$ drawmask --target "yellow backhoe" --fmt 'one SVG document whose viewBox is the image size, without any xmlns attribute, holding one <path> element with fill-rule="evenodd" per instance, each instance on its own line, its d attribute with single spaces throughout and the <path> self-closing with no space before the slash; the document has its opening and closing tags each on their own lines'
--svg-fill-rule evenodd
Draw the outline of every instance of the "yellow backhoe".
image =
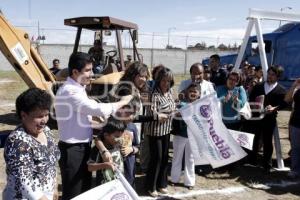
<svg viewBox="0 0 300 200">
<path fill-rule="evenodd" d="M 92 86 L 91 94 L 96 95 L 101 95 L 103 87 L 116 84 L 122 75 L 125 68 L 123 51 L 120 31 L 128 31 L 131 37 L 133 46 L 133 51 L 132 53 L 134 60 L 140 60 L 136 47 L 137 39 L 137 32 L 138 26 L 133 23 L 110 17 L 104 16 L 106 17 L 81 17 L 65 19 L 63 24 L 77 28 L 77 32 L 74 45 L 73 52 L 77 52 L 79 45 L 82 29 L 86 29 L 94 32 L 94 44 L 98 44 L 102 49 L 103 45 L 103 36 L 112 32 L 115 32 L 116 38 L 116 48 L 103 54 L 98 62 L 100 67 L 99 74 L 96 74 L 95 79 L 91 82 Z M 31 45 L 30 36 L 24 31 L 11 25 L 5 17 L 0 13 L 0 49 L 3 54 L 29 87 L 37 87 L 48 91 L 52 94 L 57 88 L 57 83 L 65 78 L 64 76 L 57 77 L 53 75 L 34 46 Z M 90 49 L 93 50 L 94 47 Z"/>
</svg>

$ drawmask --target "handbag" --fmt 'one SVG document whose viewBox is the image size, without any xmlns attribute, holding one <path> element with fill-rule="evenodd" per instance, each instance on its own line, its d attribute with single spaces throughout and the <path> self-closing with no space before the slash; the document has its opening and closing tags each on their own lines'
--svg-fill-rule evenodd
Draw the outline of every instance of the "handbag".
<svg viewBox="0 0 300 200">
<path fill-rule="evenodd" d="M 250 105 L 248 101 L 246 101 L 243 107 L 238 111 L 240 115 L 241 115 L 247 120 L 251 118 L 252 116 Z"/>
</svg>

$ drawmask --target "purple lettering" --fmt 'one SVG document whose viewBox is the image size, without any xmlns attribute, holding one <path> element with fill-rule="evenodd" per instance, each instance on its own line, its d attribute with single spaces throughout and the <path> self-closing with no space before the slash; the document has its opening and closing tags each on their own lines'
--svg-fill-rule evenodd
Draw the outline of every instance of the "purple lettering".
<svg viewBox="0 0 300 200">
<path fill-rule="evenodd" d="M 241 146 L 243 146 L 247 144 L 243 141 L 239 139 L 238 140 L 238 141 L 240 145 Z"/>
<path fill-rule="evenodd" d="M 224 159 L 227 159 L 232 155 L 227 151 L 223 152 L 221 154 Z"/>
<path fill-rule="evenodd" d="M 223 153 L 223 152 L 228 150 L 231 149 L 227 146 L 224 147 L 226 148 L 221 149 L 220 152 Z"/>
<path fill-rule="evenodd" d="M 219 141 L 219 136 L 215 134 L 212 135 L 212 140 L 213 140 L 215 144 Z"/>
<path fill-rule="evenodd" d="M 209 132 L 211 136 L 212 140 L 213 141 L 215 145 L 218 149 L 222 157 L 225 159 L 229 158 L 231 156 L 230 149 L 227 145 L 224 145 L 224 140 L 217 135 L 214 129 L 213 123 L 213 119 L 211 118 L 207 120 L 207 121 L 209 125 Z"/>
<path fill-rule="evenodd" d="M 221 139 L 221 140 L 215 143 L 215 144 L 220 150 L 224 148 L 224 140 Z"/>
<path fill-rule="evenodd" d="M 226 150 L 229 150 L 229 148 L 227 145 L 226 148 L 225 148 L 221 150 L 220 150 L 222 157 L 226 159 L 230 157 L 230 152 Z"/>
</svg>

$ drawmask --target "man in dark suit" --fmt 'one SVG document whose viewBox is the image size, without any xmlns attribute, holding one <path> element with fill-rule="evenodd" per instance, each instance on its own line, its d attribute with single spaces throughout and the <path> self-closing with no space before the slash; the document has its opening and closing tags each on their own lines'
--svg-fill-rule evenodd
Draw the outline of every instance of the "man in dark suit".
<svg viewBox="0 0 300 200">
<path fill-rule="evenodd" d="M 256 127 L 258 128 L 254 130 L 255 135 L 252 155 L 249 155 L 252 161 L 256 162 L 260 136 L 262 136 L 263 142 L 263 166 L 266 172 L 269 172 L 272 166 L 272 161 L 273 145 L 272 143 L 273 133 L 276 126 L 276 119 L 278 110 L 279 110 L 286 106 L 286 101 L 285 103 L 284 99 L 286 92 L 283 86 L 282 86 L 277 82 L 282 72 L 280 68 L 274 67 L 270 67 L 267 72 L 267 81 L 261 83 L 256 85 L 253 89 L 250 95 L 249 100 L 251 102 L 255 102 L 257 98 L 262 95 L 264 96 L 264 116 L 256 121 L 253 121 L 253 128 Z"/>
<path fill-rule="evenodd" d="M 215 55 L 211 55 L 209 61 L 209 66 L 211 70 L 211 75 L 210 80 L 216 87 L 227 84 L 226 83 L 227 75 L 227 73 L 224 69 L 220 67 L 220 56 L 217 54 L 213 54 Z"/>
<path fill-rule="evenodd" d="M 59 64 L 60 66 L 60 62 L 59 59 L 55 58 L 52 62 L 53 62 L 53 67 L 49 69 L 49 70 L 55 75 L 61 70 Z"/>
</svg>

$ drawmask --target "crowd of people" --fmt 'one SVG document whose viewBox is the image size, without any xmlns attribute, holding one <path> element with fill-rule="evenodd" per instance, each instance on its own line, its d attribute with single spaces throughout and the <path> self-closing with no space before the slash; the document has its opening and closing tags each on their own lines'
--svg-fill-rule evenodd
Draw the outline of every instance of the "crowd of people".
<svg viewBox="0 0 300 200">
<path fill-rule="evenodd" d="M 103 184 L 116 178 L 115 171 L 122 172 L 129 183 L 135 189 L 136 156 L 140 156 L 140 168 L 146 173 L 145 184 L 145 189 L 150 196 L 157 197 L 159 193 L 168 194 L 167 185 L 175 185 L 179 183 L 182 169 L 184 170 L 184 186 L 192 191 L 196 181 L 194 159 L 188 139 L 187 124 L 182 120 L 178 109 L 215 92 L 220 101 L 222 115 L 225 126 L 229 129 L 244 131 L 255 134 L 253 151 L 249 152 L 248 160 L 252 165 L 257 165 L 258 152 L 261 141 L 263 146 L 263 160 L 261 164 L 266 172 L 270 172 L 272 165 L 271 161 L 273 150 L 272 138 L 276 125 L 276 119 L 278 111 L 293 103 L 293 109 L 290 120 L 291 161 L 292 160 L 291 176 L 300 177 L 300 162 L 298 137 L 300 133 L 299 119 L 300 115 L 300 79 L 297 80 L 287 92 L 278 82 L 283 68 L 273 66 L 269 67 L 266 80 L 263 79 L 261 67 L 244 62 L 240 70 L 236 70 L 231 66 L 221 67 L 220 62 L 220 57 L 215 54 L 210 57 L 209 65 L 204 66 L 200 63 L 193 64 L 190 68 L 190 79 L 184 80 L 180 83 L 177 92 L 173 87 L 175 83 L 171 68 L 161 65 L 154 67 L 152 71 L 152 81 L 147 65 L 137 62 L 130 62 L 120 82 L 109 93 L 110 103 L 102 103 L 88 97 L 86 89 L 89 84 L 93 69 L 93 58 L 87 53 L 77 52 L 70 56 L 68 67 L 68 78 L 58 90 L 53 103 L 50 95 L 45 91 L 35 88 L 30 89 L 21 94 L 16 101 L 16 111 L 22 123 L 10 134 L 6 142 L 4 156 L 6 164 L 7 184 L 3 194 L 3 199 L 53 199 L 55 195 L 56 181 L 57 174 L 55 164 L 59 162 L 62 184 L 62 200 L 70 199 L 88 190 L 97 185 Z M 50 129 L 46 126 L 50 108 L 54 104 L 59 136 L 58 145 L 54 140 Z M 247 120 L 240 115 L 239 111 L 248 102 L 254 102 L 262 104 L 260 109 L 255 109 L 252 116 L 257 120 Z M 173 135 L 173 153 L 170 182 L 168 180 L 168 161 L 171 135 Z M 97 131 L 93 131 L 92 123 L 98 123 L 101 128 Z M 96 183 L 92 185 L 92 171 L 96 171 Z"/>
</svg>

